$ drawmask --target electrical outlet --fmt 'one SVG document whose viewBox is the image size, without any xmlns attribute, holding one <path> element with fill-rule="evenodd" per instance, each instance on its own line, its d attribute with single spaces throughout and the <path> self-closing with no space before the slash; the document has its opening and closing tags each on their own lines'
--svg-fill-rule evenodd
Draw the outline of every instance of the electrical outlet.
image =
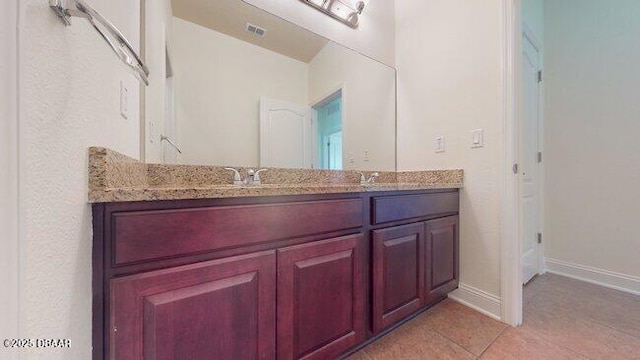
<svg viewBox="0 0 640 360">
<path fill-rule="evenodd" d="M 130 115 L 129 113 L 130 103 L 130 92 L 128 86 L 124 80 L 120 80 L 120 113 L 122 118 L 124 119 L 128 119 Z"/>
<path fill-rule="evenodd" d="M 439 136 L 435 138 L 435 152 L 438 153 L 444 153 L 445 151 L 445 140 L 444 136 Z"/>
</svg>

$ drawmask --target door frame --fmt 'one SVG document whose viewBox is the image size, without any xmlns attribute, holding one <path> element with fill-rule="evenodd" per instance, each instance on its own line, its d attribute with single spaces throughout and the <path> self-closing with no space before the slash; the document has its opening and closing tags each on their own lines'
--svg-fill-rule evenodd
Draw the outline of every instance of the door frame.
<svg viewBox="0 0 640 360">
<path fill-rule="evenodd" d="M 537 162 L 537 176 L 538 214 L 538 231 L 542 234 L 544 234 L 544 180 L 544 169 L 543 162 Z M 544 81 L 538 83 L 538 93 L 539 97 L 538 106 L 537 132 L 538 138 L 538 151 L 544 154 Z M 536 36 L 530 27 L 522 20 L 522 37 L 526 37 L 538 53 L 539 59 L 539 71 L 543 71 L 544 67 L 544 48 L 542 42 Z M 539 271 L 538 274 L 546 273 L 544 257 L 544 241 L 538 245 L 538 267 Z M 518 94 L 520 97 L 521 87 Z M 524 234 L 519 235 L 523 238 Z M 544 162 L 544 155 L 542 159 Z"/>
<path fill-rule="evenodd" d="M 3 338 L 19 338 L 20 329 L 19 316 L 19 282 L 21 258 L 20 244 L 19 201 L 19 164 L 20 160 L 19 145 L 19 58 L 20 54 L 18 29 L 20 8 L 18 0 L 8 0 L 5 6 L 0 26 L 7 37 L 0 42 L 0 70 L 0 90 L 0 116 L 3 120 L 0 124 L 0 163 L 5 170 L 0 176 L 0 206 L 0 281 L 3 285 L 3 290 L 0 294 L 0 333 Z M 13 352 L 8 352 L 9 359 L 18 359 L 18 354 Z"/>
<path fill-rule="evenodd" d="M 520 108 L 521 71 L 522 31 L 521 13 L 522 5 L 521 0 L 501 0 L 500 5 L 500 33 L 502 80 L 501 102 L 502 113 L 503 137 L 501 141 L 501 148 L 500 161 L 502 172 L 499 183 L 501 191 L 500 198 L 501 207 L 500 250 L 501 320 L 515 327 L 521 324 L 523 315 L 521 259 L 522 244 L 520 216 L 521 210 L 519 198 L 519 175 L 514 174 L 513 167 L 518 161 L 519 112 Z"/>
<path fill-rule="evenodd" d="M 522 324 L 523 312 L 523 302 L 522 269 L 521 256 L 523 239 L 522 232 L 519 175 L 513 171 L 513 165 L 518 163 L 519 151 L 520 118 L 522 82 L 521 66 L 522 62 L 522 44 L 523 26 L 521 14 L 522 8 L 522 0 L 500 0 L 500 32 L 502 81 L 501 104 L 504 135 L 501 142 L 502 149 L 500 162 L 503 174 L 499 184 L 502 190 L 500 198 L 501 204 L 500 251 L 501 319 L 509 325 L 518 326 Z M 541 224 L 544 218 L 544 211 L 540 211 Z M 544 124 L 544 117 L 541 112 L 540 124 Z M 545 175 L 542 169 L 541 178 Z M 540 133 L 540 140 L 544 138 Z M 543 194 L 541 189 L 541 199 Z"/>
</svg>

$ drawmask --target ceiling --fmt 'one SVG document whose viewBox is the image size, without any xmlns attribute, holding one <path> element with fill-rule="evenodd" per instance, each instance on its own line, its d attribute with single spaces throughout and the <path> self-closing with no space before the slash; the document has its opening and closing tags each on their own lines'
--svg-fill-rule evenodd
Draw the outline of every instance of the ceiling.
<svg viewBox="0 0 640 360">
<path fill-rule="evenodd" d="M 281 54 L 304 62 L 309 63 L 326 44 L 328 40 L 313 33 L 246 3 L 240 0 L 172 0 L 173 15 L 184 20 L 200 25 Z M 246 31 L 246 23 L 251 23 L 267 30 L 266 35 L 262 38 Z"/>
</svg>

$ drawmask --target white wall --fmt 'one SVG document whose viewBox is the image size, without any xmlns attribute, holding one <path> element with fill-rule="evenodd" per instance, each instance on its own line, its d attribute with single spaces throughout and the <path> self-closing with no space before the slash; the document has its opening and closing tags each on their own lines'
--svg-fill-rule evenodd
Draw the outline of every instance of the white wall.
<svg viewBox="0 0 640 360">
<path fill-rule="evenodd" d="M 0 120 L 0 166 L 0 231 L 0 283 L 2 287 L 0 294 L 0 339 L 19 338 L 19 251 L 18 228 L 18 187 L 17 114 L 17 17 L 18 1 L 6 1 L 0 17 Z M 3 348 L 0 352 L 0 357 L 8 360 L 18 357 L 10 357 L 8 350 Z"/>
<path fill-rule="evenodd" d="M 593 267 L 639 277 L 640 231 L 638 227 L 638 217 L 640 206 L 640 154 L 638 140 L 640 133 L 640 104 L 638 97 L 640 85 L 640 3 L 635 0 L 604 1 L 598 0 L 545 0 L 545 22 L 546 152 L 546 219 L 545 224 L 546 256 L 566 262 Z"/>
<path fill-rule="evenodd" d="M 20 86 L 20 194 L 22 263 L 20 305 L 21 338 L 70 338 L 71 349 L 55 350 L 23 350 L 21 359 L 84 360 L 91 358 L 91 250 L 92 246 L 91 209 L 87 202 L 88 146 L 104 146 L 133 157 L 139 158 L 139 129 L 137 81 L 129 69 L 123 65 L 90 25 L 82 19 L 73 19 L 71 27 L 65 27 L 49 8 L 46 0 L 22 0 L 20 4 Z M 137 45 L 139 35 L 139 2 L 128 0 L 92 0 L 92 4 L 107 18 L 111 20 Z M 130 82 L 132 118 L 125 120 L 120 117 L 119 98 L 119 79 Z"/>
<path fill-rule="evenodd" d="M 499 3 L 476 0 L 405 0 L 396 2 L 397 26 L 398 108 L 398 170 L 411 170 L 461 168 L 465 170 L 465 187 L 461 191 L 461 283 L 495 296 L 500 296 L 500 227 L 499 180 L 503 173 L 500 166 L 501 140 L 503 135 L 500 97 L 502 92 Z M 484 128 L 485 148 L 471 149 L 471 130 Z M 434 154 L 434 140 L 436 136 L 445 136 L 446 153 Z"/>
<path fill-rule="evenodd" d="M 163 163 L 163 144 L 160 139 L 161 135 L 165 135 L 166 70 L 166 57 L 167 47 L 171 50 L 170 44 L 172 29 L 172 15 L 171 2 L 167 0 L 145 0 L 145 15 L 144 58 L 150 73 L 149 78 L 150 83 L 145 90 L 145 108 L 144 139 L 143 148 L 145 161 L 151 163 Z"/>
<path fill-rule="evenodd" d="M 298 0 L 242 0 L 301 26 L 329 39 L 379 60 L 390 66 L 395 66 L 395 0 L 371 0 L 362 15 L 359 27 L 355 30 L 335 20 Z"/>
<path fill-rule="evenodd" d="M 176 88 L 178 135 L 183 152 L 180 158 L 180 163 L 193 164 L 259 166 L 259 101 L 261 96 L 287 101 L 302 105 L 309 105 L 308 64 L 183 20 L 174 17 L 173 34 L 174 49 L 173 54 Z"/>
<path fill-rule="evenodd" d="M 391 135 L 395 133 L 395 70 L 334 43 L 330 41 L 309 64 L 309 82 L 311 105 L 315 105 L 337 90 L 340 86 L 344 86 L 343 93 L 344 116 L 343 121 L 343 165 L 345 169 L 395 171 L 395 136 Z M 369 153 L 365 162 L 365 151 Z"/>
</svg>

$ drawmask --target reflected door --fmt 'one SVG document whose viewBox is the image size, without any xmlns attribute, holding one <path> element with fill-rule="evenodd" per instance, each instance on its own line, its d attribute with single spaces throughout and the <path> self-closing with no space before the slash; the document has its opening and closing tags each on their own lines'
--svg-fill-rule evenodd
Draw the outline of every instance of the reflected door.
<svg viewBox="0 0 640 360">
<path fill-rule="evenodd" d="M 260 105 L 260 166 L 265 167 L 298 168 L 313 168 L 313 144 L 311 107 L 290 103 L 285 101 L 262 98 Z"/>
<path fill-rule="evenodd" d="M 538 161 L 539 141 L 538 131 L 539 127 L 540 85 L 539 73 L 540 67 L 538 50 L 528 36 L 523 35 L 522 77 L 523 81 L 520 145 L 520 187 L 522 226 L 522 274 L 524 284 L 540 272 L 540 246 L 538 242 L 539 222 L 539 165 Z"/>
</svg>

